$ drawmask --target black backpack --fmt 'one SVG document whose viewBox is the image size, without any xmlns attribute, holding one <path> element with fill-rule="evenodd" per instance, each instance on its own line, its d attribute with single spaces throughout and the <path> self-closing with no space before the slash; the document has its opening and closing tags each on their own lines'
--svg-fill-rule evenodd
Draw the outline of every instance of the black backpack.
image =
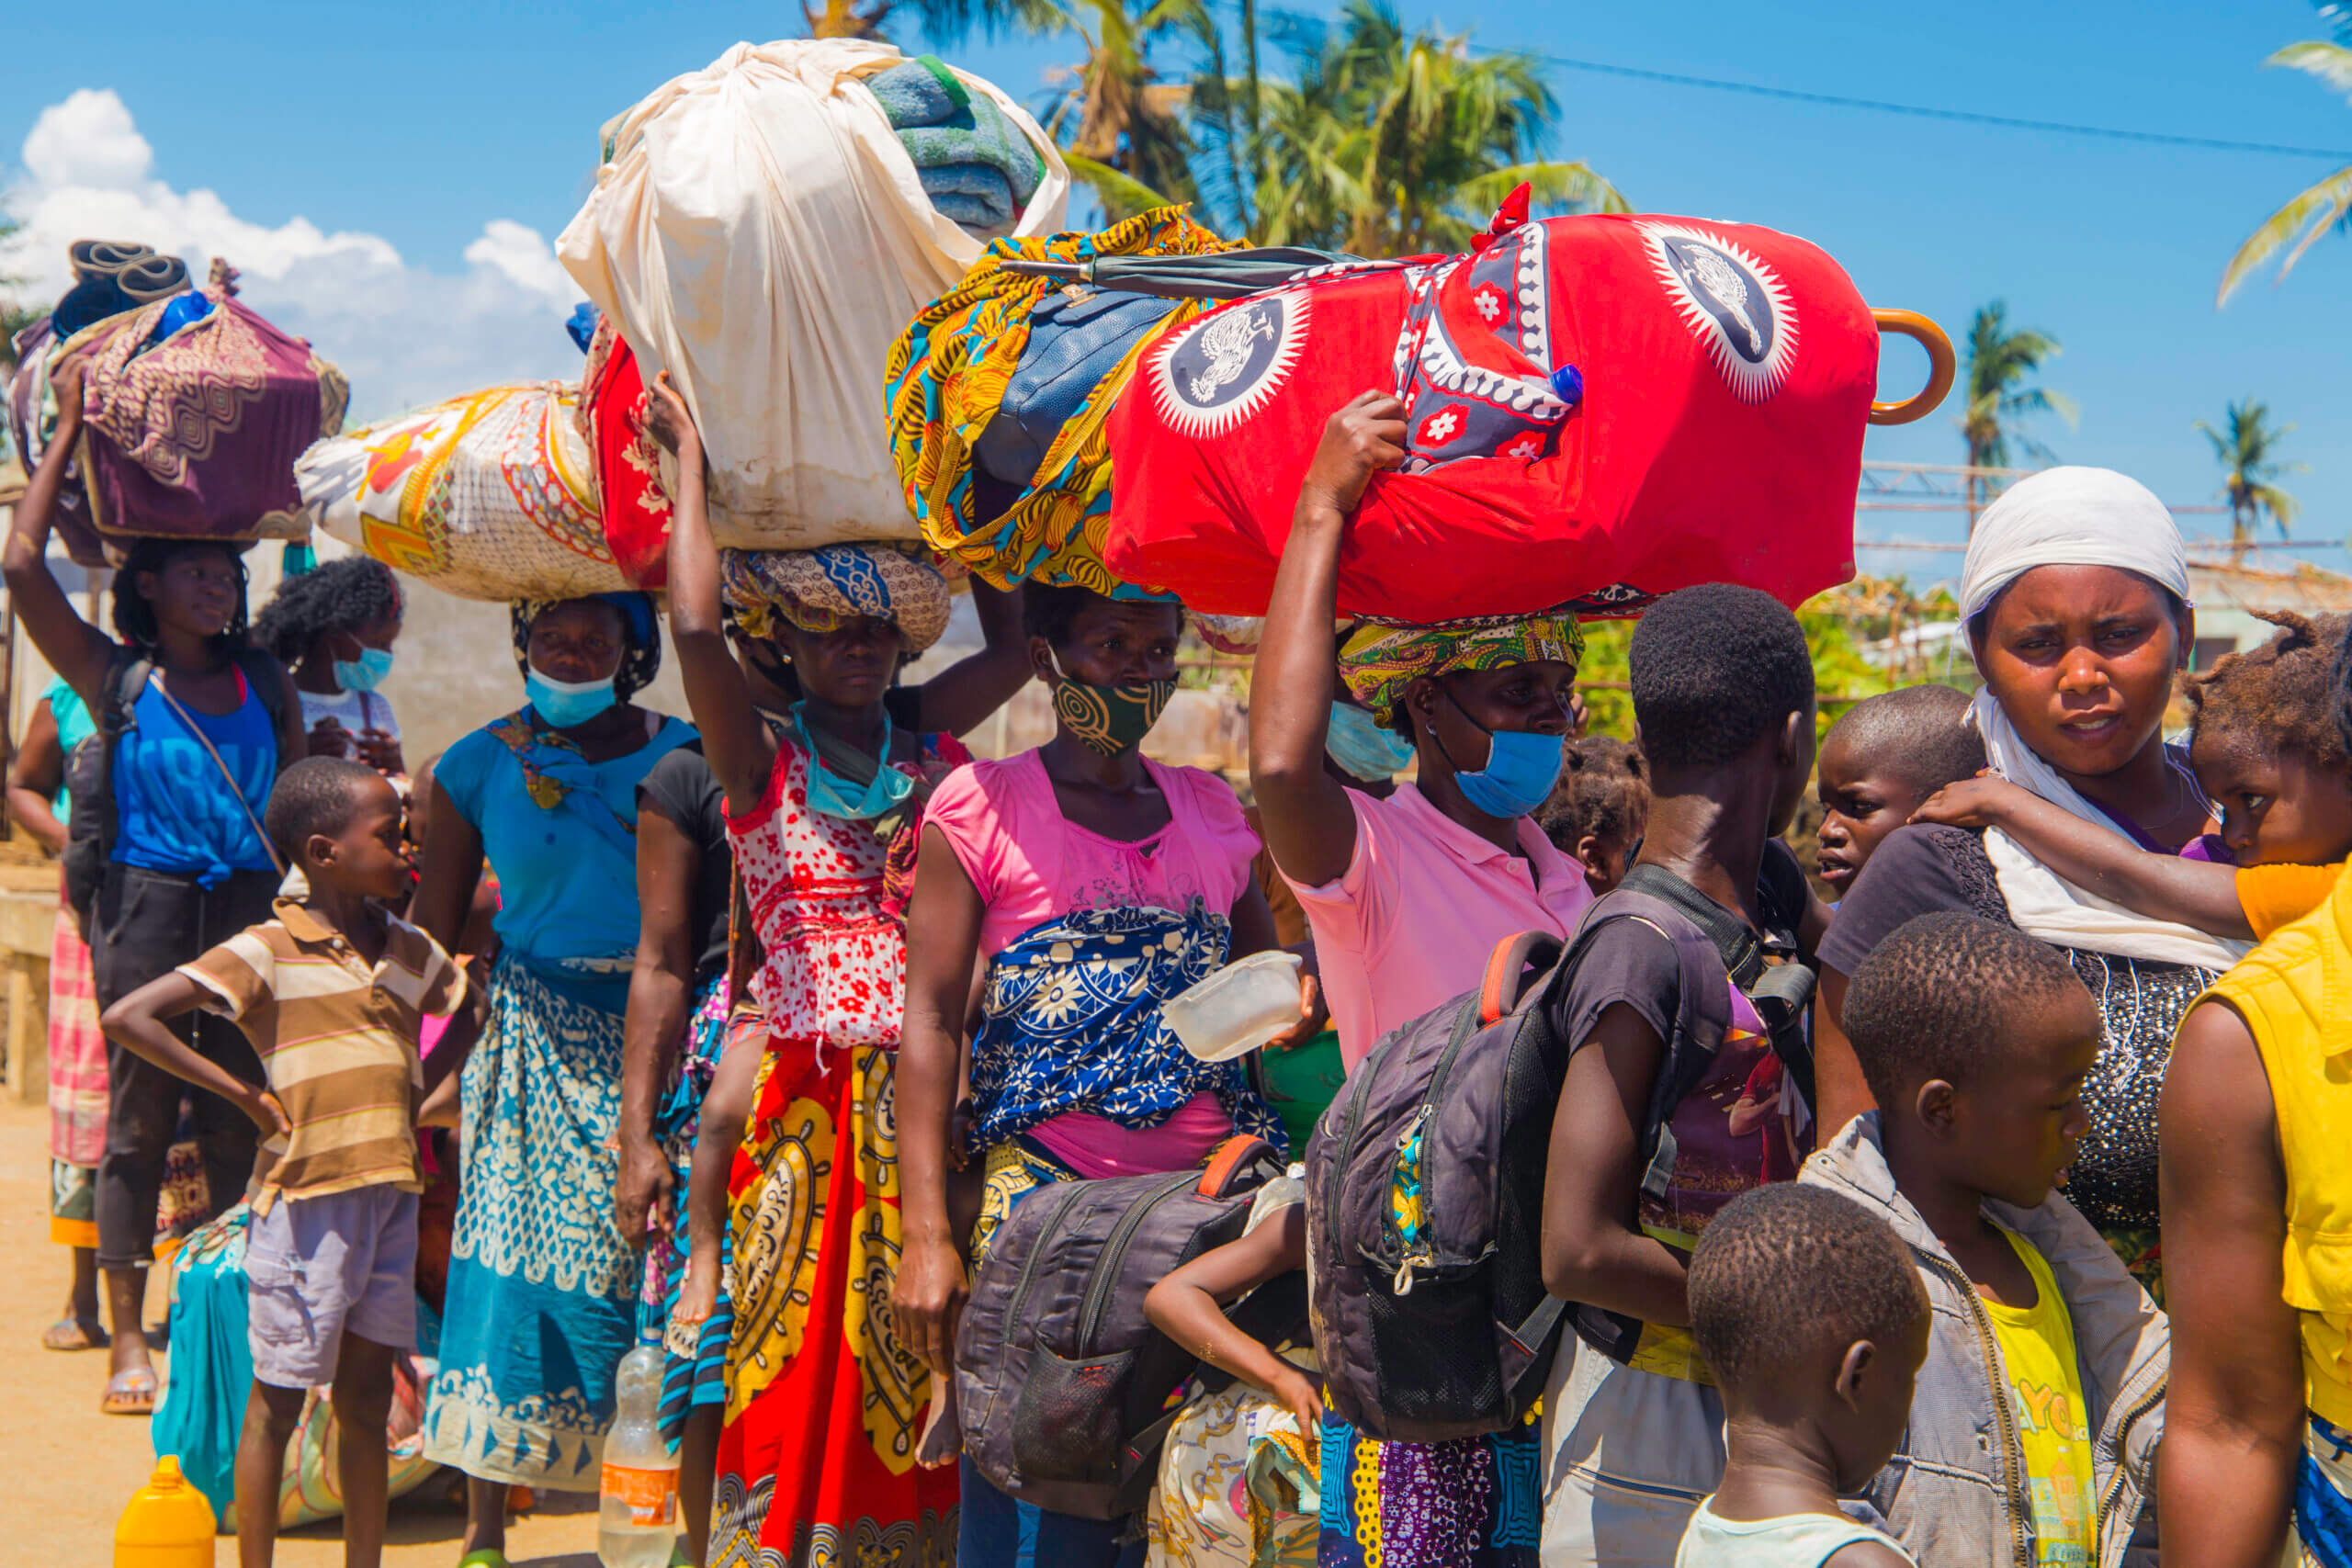
<svg viewBox="0 0 2352 1568">
<path fill-rule="evenodd" d="M 1815 1067 L 1806 1016 L 1817 977 L 1799 958 L 1798 933 L 1810 892 L 1792 852 L 1778 839 L 1768 841 L 1758 880 L 1763 939 L 1741 919 L 1672 874 L 1650 863 L 1632 867 L 1611 897 L 1629 892 L 1655 900 L 1679 915 L 1680 930 L 1668 932 L 1683 951 L 1681 1001 L 1686 1015 L 1696 1002 L 1706 1015 L 1705 1027 L 1687 1032 L 1679 1016 L 1641 1128 L 1644 1196 L 1662 1198 L 1672 1177 L 1679 1151 L 1670 1121 L 1684 1097 L 1706 1076 L 1728 1023 L 1724 977 L 1746 994 L 1767 1029 L 1771 1047 L 1811 1111 L 1815 1100 Z M 1579 1304 L 1573 1319 L 1578 1337 L 1622 1363 L 1633 1357 L 1643 1327 L 1639 1320 Z M 1715 963 L 1692 964 L 1692 936 L 1702 942 Z"/>
<path fill-rule="evenodd" d="M 1387 1440 L 1440 1441 L 1508 1429 L 1523 1420 L 1542 1391 L 1569 1304 L 1548 1295 L 1541 1273 L 1541 1216 L 1551 1133 L 1571 1047 L 1555 1003 L 1599 931 L 1619 919 L 1640 919 L 1675 944 L 1679 965 L 1679 1009 L 1641 1135 L 1645 1187 L 1662 1188 L 1673 1171 L 1672 1111 L 1709 1067 L 1731 1021 L 1724 979 L 1730 964 L 1717 944 L 1734 927 L 1756 954 L 1740 953 L 1741 968 L 1764 971 L 1762 949 L 1746 925 L 1665 872 L 1647 867 L 1589 909 L 1569 942 L 1530 931 L 1498 945 L 1480 988 L 1406 1024 L 1378 1043 L 1321 1119 L 1306 1150 L 1312 1329 L 1330 1404 L 1366 1434 Z M 1578 1307 L 1577 1331 L 1612 1355 L 1629 1356 L 1640 1325 Z M 1792 885 L 1769 857 L 1761 885 L 1775 930 L 1785 909 L 1790 931 L 1804 911 L 1801 873 Z M 1811 985 L 1807 971 L 1801 981 L 1769 978 L 1773 997 L 1758 998 L 1758 1015 L 1786 1014 L 1802 1035 L 1802 1000 L 1778 994 Z M 1717 912 L 1703 929 L 1690 899 Z"/>
<path fill-rule="evenodd" d="M 956 1348 L 956 1392 L 966 1454 L 991 1483 L 1016 1499 L 1056 1512 L 1110 1521 L 1135 1513 L 1148 1499 L 1177 1390 L 1202 1370 L 1195 1356 L 1151 1325 L 1142 1309 L 1148 1291 L 1180 1265 L 1242 1235 L 1256 1192 L 1284 1168 L 1272 1146 L 1255 1137 L 1235 1136 L 1219 1147 L 1204 1170 L 1049 1184 L 1025 1194 L 994 1231 L 958 1326 Z M 1232 1311 L 1236 1325 L 1270 1345 L 1303 1337 L 1306 1314 L 1304 1279 L 1295 1273 L 1262 1286 Z M 1231 1380 L 1202 1376 L 1204 1387 Z"/>
<path fill-rule="evenodd" d="M 66 761 L 63 779 L 73 805 L 62 862 L 66 901 L 86 944 L 92 938 L 96 900 L 119 831 L 118 805 L 111 780 L 111 761 L 116 744 L 135 724 L 134 708 L 156 666 L 153 658 L 141 650 L 119 647 L 111 654 L 104 675 L 96 731 L 80 742 Z M 267 715 L 274 739 L 282 730 L 285 705 L 282 666 L 265 650 L 239 647 L 232 656 Z M 289 759 L 280 758 L 281 772 Z"/>
</svg>

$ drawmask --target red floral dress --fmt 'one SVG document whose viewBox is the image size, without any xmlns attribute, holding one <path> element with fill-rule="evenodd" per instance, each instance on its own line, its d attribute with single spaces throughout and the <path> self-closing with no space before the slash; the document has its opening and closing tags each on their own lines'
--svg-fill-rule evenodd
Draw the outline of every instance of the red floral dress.
<svg viewBox="0 0 2352 1568">
<path fill-rule="evenodd" d="M 729 1177 L 734 1325 L 710 1552 L 712 1562 L 854 1562 L 862 1568 L 924 1568 L 954 1561 L 957 1492 L 956 1471 L 918 1469 L 914 1451 L 932 1389 L 930 1373 L 897 1338 L 889 1303 L 900 1233 L 894 1101 L 895 1055 L 904 1011 L 905 936 L 884 892 L 890 849 L 867 823 L 819 815 L 807 807 L 808 755 L 786 738 L 762 806 L 728 827 L 764 960 L 751 987 L 768 1033 L 751 1116 Z M 927 738 L 918 775 L 933 783 L 970 757 L 951 737 Z"/>
</svg>

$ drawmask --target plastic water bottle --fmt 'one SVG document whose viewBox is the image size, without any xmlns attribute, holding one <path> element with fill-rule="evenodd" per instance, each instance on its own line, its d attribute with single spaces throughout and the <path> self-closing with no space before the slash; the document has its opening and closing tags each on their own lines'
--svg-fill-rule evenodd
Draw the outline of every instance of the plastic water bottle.
<svg viewBox="0 0 2352 1568">
<path fill-rule="evenodd" d="M 621 1360 L 616 1375 L 617 1416 L 605 1439 L 601 1482 L 598 1556 L 605 1568 L 666 1568 L 672 1559 L 678 1526 L 678 1461 L 658 1431 L 657 1412 L 664 1364 L 663 1349 L 649 1335 Z"/>
<path fill-rule="evenodd" d="M 135 1494 L 121 1516 L 114 1534 L 114 1568 L 210 1568 L 215 1562 L 215 1513 L 204 1495 L 184 1478 L 175 1455 L 162 1455 L 149 1483 Z"/>
</svg>

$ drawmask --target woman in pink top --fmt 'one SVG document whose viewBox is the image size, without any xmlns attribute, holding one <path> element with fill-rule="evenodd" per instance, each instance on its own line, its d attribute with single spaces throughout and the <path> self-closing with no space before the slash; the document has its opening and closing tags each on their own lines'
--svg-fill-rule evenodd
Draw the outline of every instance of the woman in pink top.
<svg viewBox="0 0 2352 1568">
<path fill-rule="evenodd" d="M 1497 943 L 1527 929 L 1567 935 L 1593 897 L 1580 867 L 1555 849 L 1530 818 L 1557 783 L 1582 637 L 1573 615 L 1560 614 L 1425 627 L 1362 626 L 1338 649 L 1338 667 L 1354 695 L 1417 749 L 1417 779 L 1383 801 L 1343 788 L 1322 765 L 1334 681 L 1334 616 L 1339 558 L 1349 518 L 1373 475 L 1403 460 L 1404 410 L 1393 398 L 1366 393 L 1331 417 L 1304 486 L 1277 575 L 1257 663 L 1250 716 L 1250 772 L 1267 846 L 1308 915 L 1326 998 L 1351 1068 L 1383 1034 L 1475 986 Z"/>
<path fill-rule="evenodd" d="M 1230 787 L 1211 773 L 1147 761 L 1137 749 L 1172 692 L 1182 610 L 1171 603 L 1117 601 L 1080 589 L 1029 586 L 1023 609 L 1034 670 L 1053 692 L 1057 730 L 1039 750 L 957 770 L 933 795 L 926 809 L 909 923 L 909 963 L 898 1104 L 904 1243 L 893 1299 L 899 1336 L 936 1373 L 947 1374 L 967 1282 L 964 1256 L 946 1212 L 946 1169 L 976 1156 L 986 1169 L 976 1253 L 1017 1196 L 1046 1181 L 1187 1169 L 1237 1130 L 1283 1144 L 1282 1126 L 1235 1062 L 1206 1065 L 1187 1054 L 1160 1017 L 1160 1004 L 1234 957 L 1276 945 L 1272 915 L 1250 872 L 1258 846 Z M 1040 1512 L 1000 1494 L 966 1463 L 958 1561 L 991 1564 L 1027 1534 L 1063 1568 L 1114 1562 L 1120 1526 Z M 974 972 L 983 960 L 987 967 L 970 1052 L 968 1124 L 951 1129 Z"/>
</svg>

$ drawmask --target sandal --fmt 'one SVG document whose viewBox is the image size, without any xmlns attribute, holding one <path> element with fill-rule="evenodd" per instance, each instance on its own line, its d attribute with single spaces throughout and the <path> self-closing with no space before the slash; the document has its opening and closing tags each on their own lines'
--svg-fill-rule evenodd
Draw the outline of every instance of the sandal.
<svg viewBox="0 0 2352 1568">
<path fill-rule="evenodd" d="M 103 1414 L 121 1416 L 153 1416 L 159 1390 L 157 1375 L 151 1366 L 127 1369 L 114 1374 L 107 1380 L 99 1408 Z"/>
<path fill-rule="evenodd" d="M 40 1342 L 44 1348 L 54 1351 L 68 1352 L 110 1348 L 110 1336 L 96 1319 L 68 1316 L 58 1321 L 44 1331 Z"/>
<path fill-rule="evenodd" d="M 503 1551 L 496 1549 L 481 1549 L 468 1553 L 459 1560 L 457 1568 L 510 1568 L 509 1560 Z"/>
</svg>

